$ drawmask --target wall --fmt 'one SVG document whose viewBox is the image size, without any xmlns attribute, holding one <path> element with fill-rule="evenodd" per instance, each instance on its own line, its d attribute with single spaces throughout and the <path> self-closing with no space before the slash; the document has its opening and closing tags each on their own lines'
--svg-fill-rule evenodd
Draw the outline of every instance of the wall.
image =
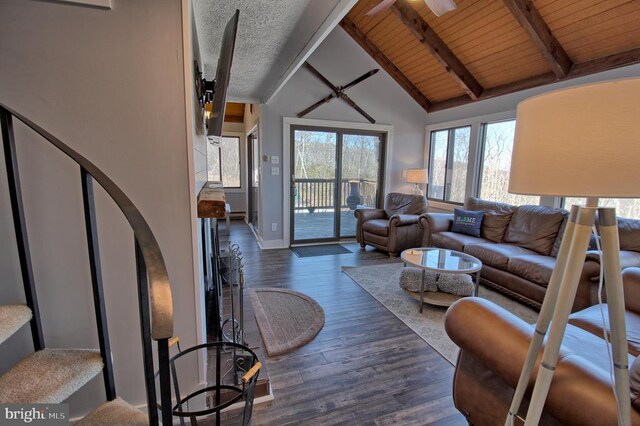
<svg viewBox="0 0 640 426">
<path fill-rule="evenodd" d="M 95 163 L 115 181 L 145 215 L 160 244 L 172 282 L 175 314 L 175 331 L 185 348 L 196 343 L 196 331 L 193 250 L 188 157 L 195 154 L 187 144 L 183 55 L 181 2 L 170 0 L 113 1 L 113 10 L 102 10 L 65 4 L 18 0 L 7 0 L 0 3 L 0 102 L 26 115 Z M 46 342 L 49 347 L 97 347 L 97 341 L 82 213 L 80 181 L 77 166 L 19 124 L 16 133 L 26 216 Z M 120 212 L 100 188 L 95 189 L 107 311 L 114 360 L 116 386 L 120 395 L 133 404 L 145 404 L 132 233 Z M 0 274 L 3 278 L 0 304 L 24 302 L 8 198 L 4 161 L 0 167 Z M 27 326 L 0 347 L 0 373 L 33 350 Z M 100 375 L 70 400 L 72 417 L 84 413 L 105 399 Z M 198 382 L 198 368 L 192 364 L 180 373 L 187 391 Z"/>
<path fill-rule="evenodd" d="M 387 174 L 391 190 L 411 190 L 402 180 L 403 169 L 422 166 L 425 125 L 427 121 L 427 114 L 385 71 L 380 70 L 377 74 L 366 81 L 348 90 L 348 95 L 380 124 L 392 124 L 394 135 L 391 166 Z M 279 93 L 260 108 L 259 115 L 262 155 L 283 157 L 283 117 L 295 117 L 297 113 L 329 94 L 330 90 L 306 69 L 299 69 Z M 307 61 L 336 85 L 344 85 L 374 68 L 380 68 L 376 62 L 351 39 L 352 38 L 338 26 L 323 42 Z M 282 175 L 272 176 L 269 168 L 263 168 L 262 176 L 263 180 L 262 208 L 260 234 L 264 241 L 282 239 L 283 207 Z M 331 120 L 347 122 L 368 123 L 366 119 L 341 100 L 333 100 L 310 113 L 304 118 Z M 271 223 L 277 223 L 277 231 L 271 231 Z"/>
</svg>

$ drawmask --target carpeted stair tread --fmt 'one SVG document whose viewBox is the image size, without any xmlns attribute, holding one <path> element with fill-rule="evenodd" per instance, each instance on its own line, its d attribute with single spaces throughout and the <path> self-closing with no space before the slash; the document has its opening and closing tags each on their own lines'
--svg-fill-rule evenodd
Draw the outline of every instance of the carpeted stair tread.
<svg viewBox="0 0 640 426">
<path fill-rule="evenodd" d="M 0 377 L 0 403 L 59 403 L 65 400 L 95 376 L 101 372 L 103 365 L 99 350 L 77 349 L 45 349 L 34 353 L 21 361 L 15 366 Z"/>
<path fill-rule="evenodd" d="M 32 314 L 30 309 L 25 305 L 0 305 L 0 345 L 22 327 L 25 324 L 30 321 Z"/>
<path fill-rule="evenodd" d="M 74 423 L 74 426 L 110 426 L 112 425 L 127 426 L 149 425 L 149 420 L 147 415 L 119 397 L 114 400 L 105 402 L 78 422 Z"/>
</svg>

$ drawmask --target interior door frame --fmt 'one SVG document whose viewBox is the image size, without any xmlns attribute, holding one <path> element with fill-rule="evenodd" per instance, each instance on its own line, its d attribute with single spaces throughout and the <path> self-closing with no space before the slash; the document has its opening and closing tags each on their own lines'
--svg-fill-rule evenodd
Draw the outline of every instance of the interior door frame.
<svg viewBox="0 0 640 426">
<path fill-rule="evenodd" d="M 252 228 L 254 232 L 258 232 L 258 229 L 253 228 L 252 218 L 254 209 L 253 194 L 254 189 L 253 170 L 253 158 L 254 154 L 253 137 L 255 134 L 259 141 L 260 136 L 259 134 L 258 125 L 256 124 L 246 133 L 247 149 L 246 151 L 247 155 L 247 170 L 246 174 L 247 182 L 246 189 L 247 187 L 247 210 L 246 221 Z M 259 217 L 259 194 L 258 196 L 257 204 L 258 204 L 257 214 Z M 258 162 L 260 162 L 260 158 L 258 156 Z M 259 151 L 257 155 L 260 155 Z"/>
<path fill-rule="evenodd" d="M 341 139 L 341 134 L 368 133 L 378 135 L 382 134 L 381 158 L 379 176 L 381 190 L 378 195 L 379 203 L 383 202 L 384 194 L 388 193 L 390 188 L 388 173 L 390 167 L 393 137 L 393 126 L 376 124 L 321 120 L 287 117 L 283 117 L 283 124 L 283 247 L 289 247 L 293 244 L 297 245 L 340 242 L 340 237 L 325 239 L 302 240 L 304 242 L 297 242 L 293 240 L 293 213 L 291 209 L 291 181 L 293 160 L 292 153 L 294 148 L 293 139 L 293 130 L 297 128 L 313 128 L 314 130 L 339 132 L 338 139 Z M 340 227 L 339 208 L 334 223 L 335 228 L 334 235 L 339 235 Z M 336 161 L 340 161 L 342 144 L 337 139 L 336 144 Z M 334 196 L 334 205 L 338 205 L 336 198 L 340 196 L 340 188 Z M 336 179 L 340 179 L 339 170 L 337 170 Z"/>
</svg>

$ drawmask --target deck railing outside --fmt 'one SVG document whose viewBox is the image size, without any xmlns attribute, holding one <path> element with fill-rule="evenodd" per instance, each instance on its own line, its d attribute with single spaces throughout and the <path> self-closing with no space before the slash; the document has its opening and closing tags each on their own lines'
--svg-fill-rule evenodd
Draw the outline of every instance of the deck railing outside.
<svg viewBox="0 0 640 426">
<path fill-rule="evenodd" d="M 305 210 L 312 214 L 316 210 L 334 209 L 334 202 L 336 194 L 336 179 L 331 179 L 313 178 L 307 179 L 301 178 L 295 180 L 294 211 L 298 211 Z M 377 188 L 377 181 L 373 180 L 363 179 L 356 180 L 350 179 L 342 179 L 341 184 L 341 194 L 340 207 L 354 209 L 355 205 L 375 208 L 378 195 Z M 359 197 L 349 199 L 353 194 Z"/>
</svg>

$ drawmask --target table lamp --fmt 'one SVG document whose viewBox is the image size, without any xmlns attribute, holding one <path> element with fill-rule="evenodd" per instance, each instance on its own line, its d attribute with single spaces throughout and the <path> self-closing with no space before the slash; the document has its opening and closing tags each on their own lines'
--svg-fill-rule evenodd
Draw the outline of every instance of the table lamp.
<svg viewBox="0 0 640 426">
<path fill-rule="evenodd" d="M 406 173 L 405 182 L 414 184 L 413 193 L 417 195 L 424 195 L 424 192 L 420 189 L 419 185 L 428 183 L 428 173 L 427 169 L 407 169 Z"/>
<path fill-rule="evenodd" d="M 598 208 L 598 198 L 640 198 L 640 77 L 586 85 L 551 92 L 525 100 L 518 105 L 514 146 L 509 186 L 509 193 L 532 195 L 587 197 L 586 206 L 572 206 L 561 246 L 531 342 L 523 370 L 505 424 L 512 425 L 521 403 L 545 336 L 549 332 L 524 425 L 538 425 L 551 383 L 567 321 L 573 304 L 593 225 L 598 220 L 602 244 L 601 266 L 604 273 L 609 314 L 619 425 L 630 425 L 630 406 L 626 330 L 624 319 L 624 301 L 619 252 L 619 241 L 615 208 Z"/>
</svg>

